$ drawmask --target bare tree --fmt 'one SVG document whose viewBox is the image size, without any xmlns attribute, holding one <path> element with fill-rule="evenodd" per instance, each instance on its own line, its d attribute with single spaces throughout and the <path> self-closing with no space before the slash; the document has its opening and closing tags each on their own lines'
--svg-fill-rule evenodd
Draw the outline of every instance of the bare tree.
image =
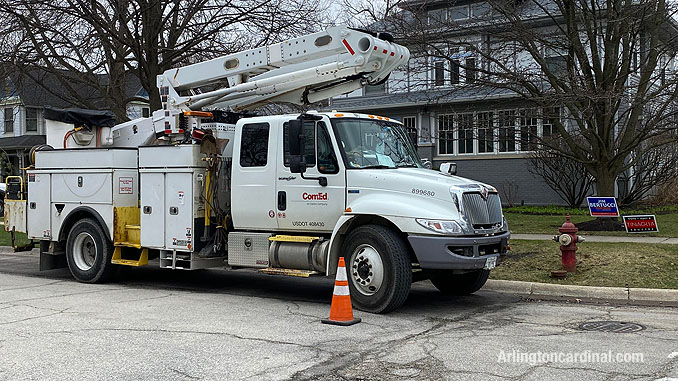
<svg viewBox="0 0 678 381">
<path fill-rule="evenodd" d="M 661 145 L 649 150 L 639 150 L 641 157 L 636 158 L 634 166 L 630 168 L 627 172 L 620 175 L 620 180 L 622 180 L 628 189 L 623 193 L 619 203 L 624 204 L 631 204 L 643 200 L 649 195 L 661 191 L 659 190 L 673 192 L 671 189 L 662 189 L 668 185 L 678 177 L 678 144 L 672 143 Z"/>
<path fill-rule="evenodd" d="M 101 104 L 92 104 L 91 97 L 81 97 L 77 89 L 82 85 L 94 89 L 107 107 L 112 108 L 119 120 L 126 120 L 125 109 L 130 99 L 125 98 L 128 75 L 136 75 L 149 96 L 152 110 L 160 108 L 161 102 L 156 86 L 156 76 L 174 67 L 258 46 L 286 37 L 318 28 L 324 16 L 321 0 L 306 1 L 296 0 L 208 0 L 190 1 L 168 0 L 107 0 L 94 2 L 87 0 L 0 0 L 0 14 L 7 22 L 8 35 L 3 54 L 11 59 L 17 68 L 38 67 L 59 79 L 58 88 L 45 89 L 62 95 L 71 103 L 90 108 L 101 108 Z"/>
<path fill-rule="evenodd" d="M 576 208 L 580 207 L 582 203 L 591 192 L 593 185 L 594 179 L 580 162 L 573 160 L 566 156 L 562 155 L 555 151 L 547 149 L 541 149 L 534 152 L 530 158 L 528 169 L 531 173 L 542 178 L 549 187 L 558 194 L 558 196 L 570 206 Z M 555 142 L 551 142 L 552 146 L 558 144 Z M 560 147 L 564 150 L 567 147 Z"/>
<path fill-rule="evenodd" d="M 398 20 L 391 22 L 392 29 L 419 54 L 431 57 L 426 62 L 435 82 L 437 69 L 448 71 L 447 78 L 458 78 L 462 72 L 466 77 L 466 91 L 476 91 L 479 98 L 502 94 L 511 95 L 542 111 L 544 117 L 553 121 L 553 132 L 562 138 L 562 145 L 535 135 L 538 146 L 578 163 L 595 178 L 595 189 L 599 196 L 614 196 L 617 177 L 637 166 L 647 153 L 676 141 L 677 124 L 665 122 L 675 116 L 678 87 L 673 64 L 677 43 L 678 29 L 673 17 L 675 10 L 664 0 L 609 0 L 605 1 L 575 0 L 530 0 L 514 1 L 490 0 L 471 7 L 464 17 L 455 17 L 451 10 L 431 8 L 429 3 L 406 2 Z M 493 131 L 492 138 L 500 141 L 512 138 L 500 135 Z"/>
</svg>

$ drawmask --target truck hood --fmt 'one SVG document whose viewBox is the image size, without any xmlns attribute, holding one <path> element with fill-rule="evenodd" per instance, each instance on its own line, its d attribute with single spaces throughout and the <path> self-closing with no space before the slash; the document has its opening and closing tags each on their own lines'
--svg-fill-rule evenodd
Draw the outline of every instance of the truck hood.
<svg viewBox="0 0 678 381">
<path fill-rule="evenodd" d="M 347 186 L 348 192 L 347 207 L 357 206 L 354 210 L 359 211 L 366 207 L 370 209 L 377 208 L 376 204 L 380 204 L 381 213 L 388 213 L 385 209 L 389 210 L 391 214 L 405 217 L 451 219 L 457 220 L 461 217 L 458 209 L 450 192 L 451 188 L 459 197 L 463 191 L 481 191 L 484 186 L 488 192 L 496 192 L 494 187 L 462 177 L 445 174 L 437 171 L 421 168 L 400 168 L 396 169 L 371 169 L 351 170 L 347 171 Z"/>
<path fill-rule="evenodd" d="M 352 170 L 347 171 L 349 189 L 352 187 L 360 187 L 401 192 L 430 197 L 450 202 L 452 201 L 449 190 L 452 185 L 461 189 L 470 190 L 480 189 L 484 187 L 491 191 L 496 190 L 492 186 L 473 180 L 457 176 L 446 174 L 438 171 L 422 168 L 400 168 L 396 169 L 374 169 Z M 432 194 L 426 191 L 431 191 L 435 193 Z"/>
</svg>

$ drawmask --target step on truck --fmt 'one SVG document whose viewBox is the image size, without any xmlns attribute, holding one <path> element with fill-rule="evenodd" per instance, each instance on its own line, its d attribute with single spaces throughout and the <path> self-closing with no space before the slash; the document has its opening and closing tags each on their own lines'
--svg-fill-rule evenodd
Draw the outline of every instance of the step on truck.
<svg viewBox="0 0 678 381">
<path fill-rule="evenodd" d="M 334 276 L 339 257 L 345 258 L 353 304 L 361 310 L 377 313 L 392 311 L 405 303 L 412 282 L 428 279 L 443 293 L 465 295 L 481 289 L 500 255 L 508 250 L 509 231 L 495 187 L 453 175 L 450 164 L 437 171 L 425 168 L 401 123 L 383 116 L 336 111 L 257 116 L 252 111 L 271 103 L 307 105 L 387 80 L 389 73 L 409 60 L 409 52 L 384 33 L 369 33 L 341 27 L 171 70 L 157 77 L 163 107 L 152 115 L 116 125 L 112 113 L 105 111 L 45 109 L 47 144 L 32 149 L 33 164 L 24 177 L 9 178 L 5 206 L 5 230 L 28 233 L 29 238 L 40 242 L 40 268 L 68 267 L 76 280 L 90 283 L 110 281 L 122 266 L 143 266 L 153 262 L 166 269 L 191 270 L 217 267 L 257 269 L 263 273 L 302 276 Z"/>
</svg>

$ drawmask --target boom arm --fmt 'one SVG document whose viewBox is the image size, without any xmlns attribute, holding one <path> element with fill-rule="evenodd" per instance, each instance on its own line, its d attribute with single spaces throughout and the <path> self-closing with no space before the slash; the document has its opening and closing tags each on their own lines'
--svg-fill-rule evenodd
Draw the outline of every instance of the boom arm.
<svg viewBox="0 0 678 381">
<path fill-rule="evenodd" d="M 340 26 L 279 43 L 220 57 L 212 60 L 167 71 L 158 77 L 157 83 L 160 90 L 165 110 L 186 111 L 197 110 L 210 105 L 237 111 L 252 109 L 264 104 L 276 102 L 287 102 L 297 104 L 309 104 L 357 89 L 366 84 L 375 84 L 385 79 L 397 67 L 407 62 L 410 52 L 404 47 L 376 37 L 370 34 Z M 205 85 L 216 86 L 216 90 L 201 92 L 200 87 Z"/>
<path fill-rule="evenodd" d="M 159 136 L 182 137 L 193 129 L 201 126 L 201 117 L 209 114 L 200 112 L 201 108 L 209 106 L 239 112 L 276 102 L 284 102 L 301 105 L 313 103 L 358 89 L 367 84 L 375 84 L 385 80 L 394 69 L 408 61 L 410 52 L 404 47 L 371 34 L 340 26 L 268 46 L 248 50 L 187 66 L 168 70 L 157 77 L 157 84 L 161 95 L 162 109 L 153 112 L 152 118 L 142 118 L 114 126 L 112 133 L 114 146 L 133 147 L 151 143 Z"/>
</svg>

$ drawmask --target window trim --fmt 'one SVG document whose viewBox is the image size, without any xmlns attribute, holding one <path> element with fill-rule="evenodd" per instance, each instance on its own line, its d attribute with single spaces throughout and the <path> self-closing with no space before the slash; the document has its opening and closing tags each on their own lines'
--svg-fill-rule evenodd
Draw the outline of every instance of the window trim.
<svg viewBox="0 0 678 381">
<path fill-rule="evenodd" d="M 456 6 L 450 7 L 448 13 L 448 20 L 456 22 L 469 20 L 471 17 L 471 10 L 469 4 L 465 4 L 467 5 Z M 452 16 L 452 12 L 456 9 L 462 9 L 465 8 L 466 10 L 466 17 L 457 19 L 453 19 Z"/>
<path fill-rule="evenodd" d="M 440 87 L 444 87 L 446 78 L 445 71 L 445 63 L 442 59 L 433 57 L 433 61 L 432 70 L 433 70 L 432 77 L 433 81 L 432 82 L 433 87 L 439 88 Z M 441 75 L 440 80 L 438 80 L 438 69 Z"/>
<path fill-rule="evenodd" d="M 497 120 L 494 108 L 490 110 L 476 111 L 474 119 L 476 135 L 475 140 L 477 147 L 476 154 L 482 156 L 492 155 L 496 155 L 498 150 L 497 143 L 495 139 L 495 132 L 497 131 L 496 120 Z M 490 130 L 491 135 L 492 151 L 488 152 L 480 152 L 480 147 L 481 143 L 480 138 L 480 127 L 478 115 L 479 115 L 484 113 L 491 114 L 489 122 L 489 128 L 482 128 Z"/>
<path fill-rule="evenodd" d="M 4 133 L 14 132 L 14 124 L 15 120 L 14 115 L 14 108 L 12 107 L 7 107 L 3 108 L 3 129 Z M 11 128 L 7 130 L 7 122 L 11 122 Z M 7 119 L 8 112 L 8 110 L 11 117 L 11 119 Z"/>
<path fill-rule="evenodd" d="M 426 21 L 428 26 L 432 25 L 432 21 L 438 21 L 447 22 L 449 19 L 449 15 L 448 8 L 439 8 L 435 9 L 431 9 L 427 11 L 426 15 L 427 19 Z M 432 14 L 430 13 L 436 13 L 434 12 L 439 12 L 443 15 L 442 20 L 433 20 L 432 18 Z"/>
<path fill-rule="evenodd" d="M 435 134 L 439 135 L 435 139 L 437 147 L 436 152 L 437 156 L 456 156 L 457 154 L 456 146 L 455 125 L 455 113 L 445 113 L 436 115 L 436 129 Z M 451 128 L 443 131 L 452 132 L 452 153 L 441 153 L 440 150 L 442 138 L 440 126 L 440 121 L 441 117 L 451 117 Z M 448 138 L 444 140 L 449 140 Z"/>
<path fill-rule="evenodd" d="M 35 132 L 37 133 L 39 129 L 39 124 L 38 109 L 33 107 L 26 107 L 25 110 L 25 123 L 26 132 Z M 29 129 L 29 119 L 28 114 L 29 110 L 34 111 L 35 113 L 35 118 L 31 118 L 30 120 L 34 120 L 35 122 L 35 129 Z"/>
<path fill-rule="evenodd" d="M 456 143 L 457 149 L 456 151 L 458 156 L 471 156 L 477 154 L 476 145 L 477 137 L 475 133 L 475 120 L 476 112 L 466 112 L 464 113 L 456 113 L 454 129 L 456 138 Z M 471 125 L 470 129 L 465 127 L 464 131 L 471 131 L 471 146 L 472 152 L 461 152 L 461 144 L 462 140 L 460 136 L 461 129 L 459 120 L 462 115 L 471 115 Z M 468 140 L 465 135 L 465 141 Z"/>
</svg>

